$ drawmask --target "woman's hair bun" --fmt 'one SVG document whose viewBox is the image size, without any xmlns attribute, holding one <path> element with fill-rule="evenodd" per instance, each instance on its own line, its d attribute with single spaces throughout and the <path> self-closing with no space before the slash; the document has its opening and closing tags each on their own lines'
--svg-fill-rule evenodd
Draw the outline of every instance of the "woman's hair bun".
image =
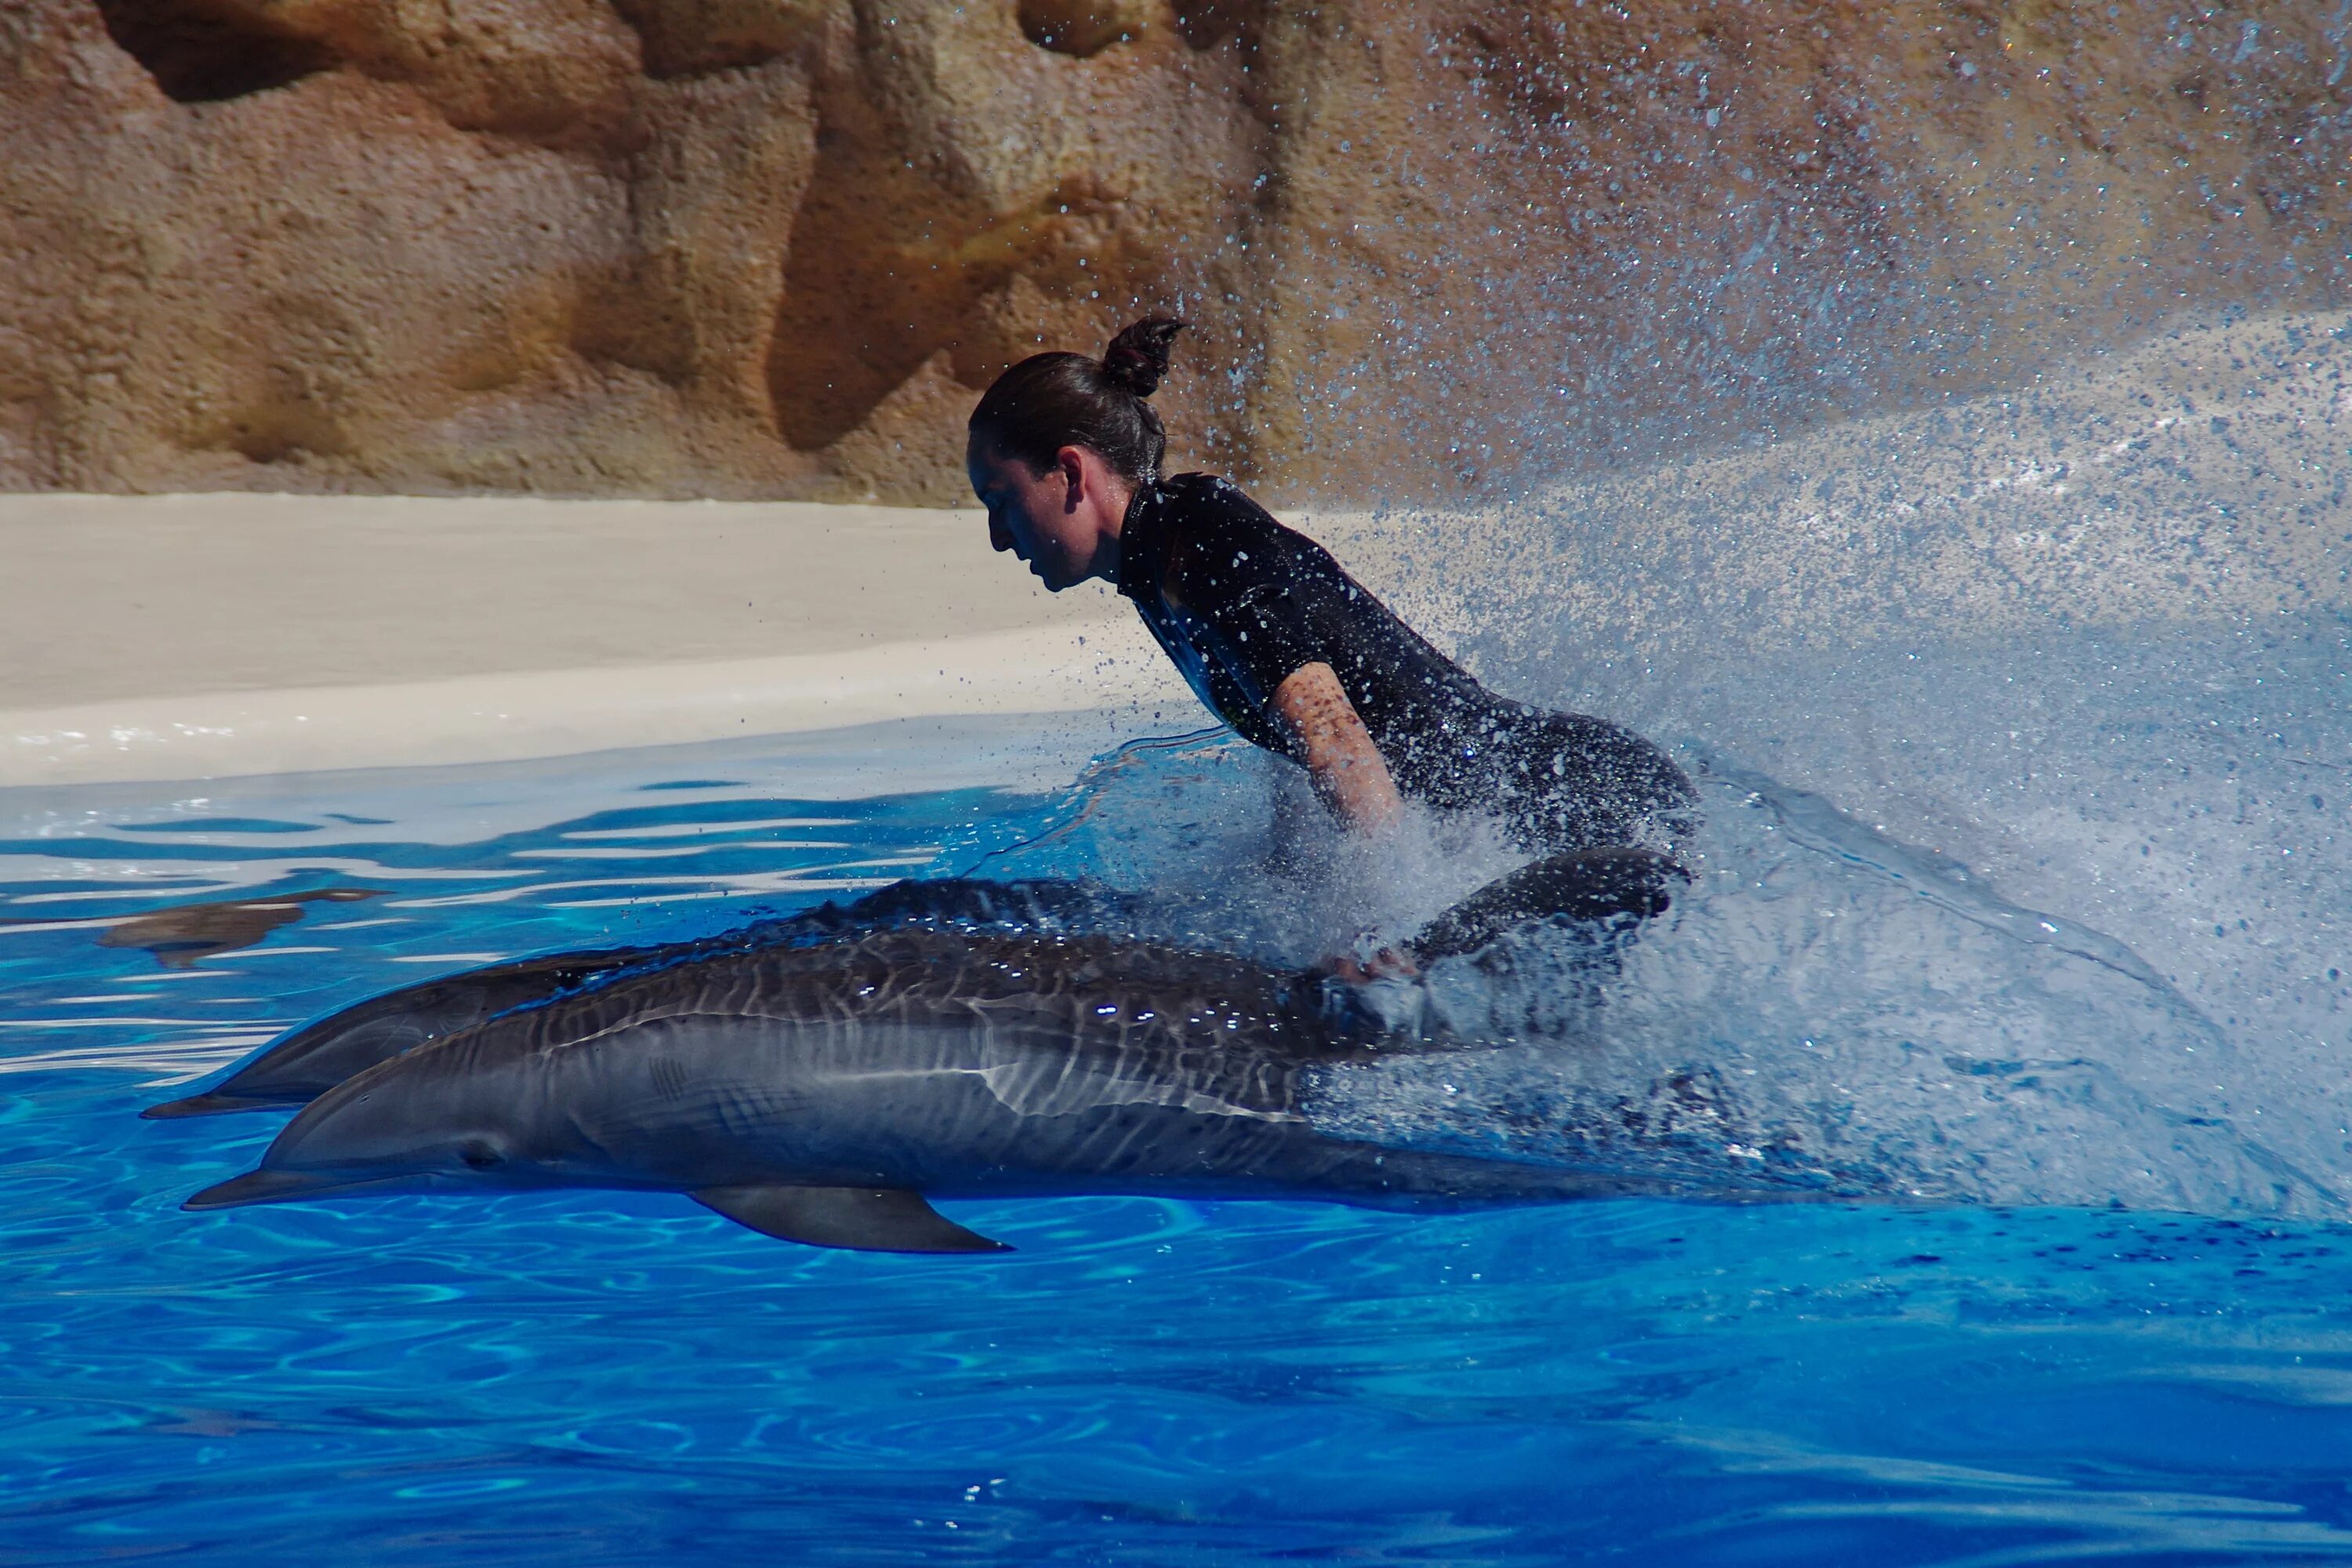
<svg viewBox="0 0 2352 1568">
<path fill-rule="evenodd" d="M 1108 380 L 1139 398 L 1148 398 L 1158 389 L 1169 369 L 1173 338 L 1187 323 L 1171 317 L 1152 317 L 1129 325 L 1114 336 L 1101 359 Z"/>
</svg>

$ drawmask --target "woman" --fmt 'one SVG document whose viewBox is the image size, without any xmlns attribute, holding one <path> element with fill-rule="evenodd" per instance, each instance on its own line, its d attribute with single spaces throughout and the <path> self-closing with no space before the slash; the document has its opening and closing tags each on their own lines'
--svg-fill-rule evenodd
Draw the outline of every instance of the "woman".
<svg viewBox="0 0 2352 1568">
<path fill-rule="evenodd" d="M 1203 702 L 1246 739 L 1302 764 L 1326 804 L 1354 831 L 1382 832 L 1396 824 L 1404 793 L 1444 809 L 1492 811 L 1523 847 L 1549 856 L 1675 837 L 1687 827 L 1696 796 L 1682 771 L 1651 742 L 1603 720 L 1538 710 L 1492 694 L 1401 621 L 1315 542 L 1281 525 L 1229 481 L 1204 474 L 1160 477 L 1165 429 L 1147 401 L 1164 377 L 1179 321 L 1153 318 L 1119 331 L 1100 361 L 1067 352 L 1033 355 L 999 376 L 971 416 L 967 471 L 989 518 L 992 547 L 1013 552 L 1055 593 L 1093 577 L 1109 581 L 1128 598 Z"/>
</svg>

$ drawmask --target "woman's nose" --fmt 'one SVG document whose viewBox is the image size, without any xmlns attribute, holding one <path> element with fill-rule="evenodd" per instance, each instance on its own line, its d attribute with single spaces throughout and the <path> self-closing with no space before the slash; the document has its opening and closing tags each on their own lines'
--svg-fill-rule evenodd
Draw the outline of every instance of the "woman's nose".
<svg viewBox="0 0 2352 1568">
<path fill-rule="evenodd" d="M 1013 542 L 1008 529 L 992 514 L 989 521 L 989 537 L 992 549 L 997 552 L 1011 551 Z"/>
</svg>

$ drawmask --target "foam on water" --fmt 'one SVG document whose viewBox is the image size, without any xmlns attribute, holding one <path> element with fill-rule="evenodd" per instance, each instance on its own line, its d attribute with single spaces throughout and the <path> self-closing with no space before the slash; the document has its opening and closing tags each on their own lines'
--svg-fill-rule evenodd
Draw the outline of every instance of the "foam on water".
<svg viewBox="0 0 2352 1568">
<path fill-rule="evenodd" d="M 2337 1213 L 2352 1153 L 2352 953 L 2343 913 L 2352 903 L 2352 410 L 2346 317 L 2273 319 L 2185 331 L 2083 371 L 2055 366 L 2034 386 L 1931 413 L 1892 416 L 1790 441 L 1528 496 L 1503 529 L 1423 523 L 1480 569 L 1448 572 L 1436 548 L 1398 551 L 1387 584 L 1461 645 L 1487 679 L 1518 696 L 1618 716 L 1755 788 L 1801 837 L 1812 823 L 1851 869 L 1896 870 L 1919 888 L 1968 889 L 2007 911 L 1980 930 L 2059 928 L 2072 947 L 2097 940 L 2109 994 L 2072 1012 L 2028 1008 L 2043 1049 L 1941 1049 L 1971 1059 L 2097 1060 L 2169 1119 L 2228 1123 L 2281 1174 L 2287 1206 Z M 1838 956 L 1776 1026 L 1835 1056 L 1895 971 L 1948 966 L 1948 1001 L 1981 1007 L 1984 1031 L 1999 1036 L 2026 994 L 2049 992 L 2025 951 L 1979 963 L 1930 931 L 1910 929 L 1911 948 L 1832 937 L 1790 931 L 1786 945 Z M 2122 1022 L 2152 1007 L 2220 1047 L 2163 1049 Z M 2144 1150 L 2155 1177 L 2118 1187 L 2150 1194 L 2170 1178 L 2161 1142 Z M 1778 990 L 1806 973 L 1758 952 Z M 2117 987 L 2137 973 L 2147 1007 Z"/>
<path fill-rule="evenodd" d="M 2265 1140 L 2303 1134 L 2327 1102 L 2284 1087 L 2276 1107 L 2256 1100 L 2235 1039 L 2124 942 L 2069 917 L 2016 905 L 1952 858 L 1915 850 L 1727 759 L 1694 752 L 1707 826 L 1683 851 L 1697 876 L 1666 918 L 1601 944 L 1571 929 L 1524 931 L 1487 952 L 1439 963 L 1423 990 L 1391 984 L 1390 1007 L 1464 1037 L 1518 1042 L 1505 1049 L 1392 1061 L 1327 1076 L 1316 1114 L 1335 1130 L 1380 1141 L 1474 1150 L 1655 1176 L 1693 1195 L 1777 1193 L 2340 1216 L 2352 1166 L 2302 1137 L 2303 1166 Z M 1400 936 L 1509 861 L 1492 836 L 1461 824 L 1378 866 L 1347 862 L 1304 887 L 1268 880 L 1263 824 L 1287 810 L 1296 778 L 1226 740 L 1127 752 L 1095 780 L 1086 809 L 1051 835 L 995 858 L 992 870 L 1087 874 L 1129 884 L 1150 863 L 1170 868 L 1153 885 L 1188 939 L 1301 964 L 1353 935 L 1349 910 L 1381 935 Z"/>
</svg>

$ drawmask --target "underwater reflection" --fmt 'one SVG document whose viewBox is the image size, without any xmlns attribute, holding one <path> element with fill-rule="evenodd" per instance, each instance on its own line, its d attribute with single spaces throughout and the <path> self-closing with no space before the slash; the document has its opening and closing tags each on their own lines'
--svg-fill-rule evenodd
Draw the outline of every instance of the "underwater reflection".
<svg viewBox="0 0 2352 1568">
<path fill-rule="evenodd" d="M 114 922 L 97 938 L 100 946 L 146 950 L 166 969 L 185 970 L 203 959 L 256 945 L 274 931 L 300 920 L 311 902 L 351 902 L 384 895 L 385 889 L 357 887 L 332 887 L 257 899 L 197 902 L 166 907 Z M 16 920 L 5 924 L 37 924 L 53 922 Z"/>
</svg>

